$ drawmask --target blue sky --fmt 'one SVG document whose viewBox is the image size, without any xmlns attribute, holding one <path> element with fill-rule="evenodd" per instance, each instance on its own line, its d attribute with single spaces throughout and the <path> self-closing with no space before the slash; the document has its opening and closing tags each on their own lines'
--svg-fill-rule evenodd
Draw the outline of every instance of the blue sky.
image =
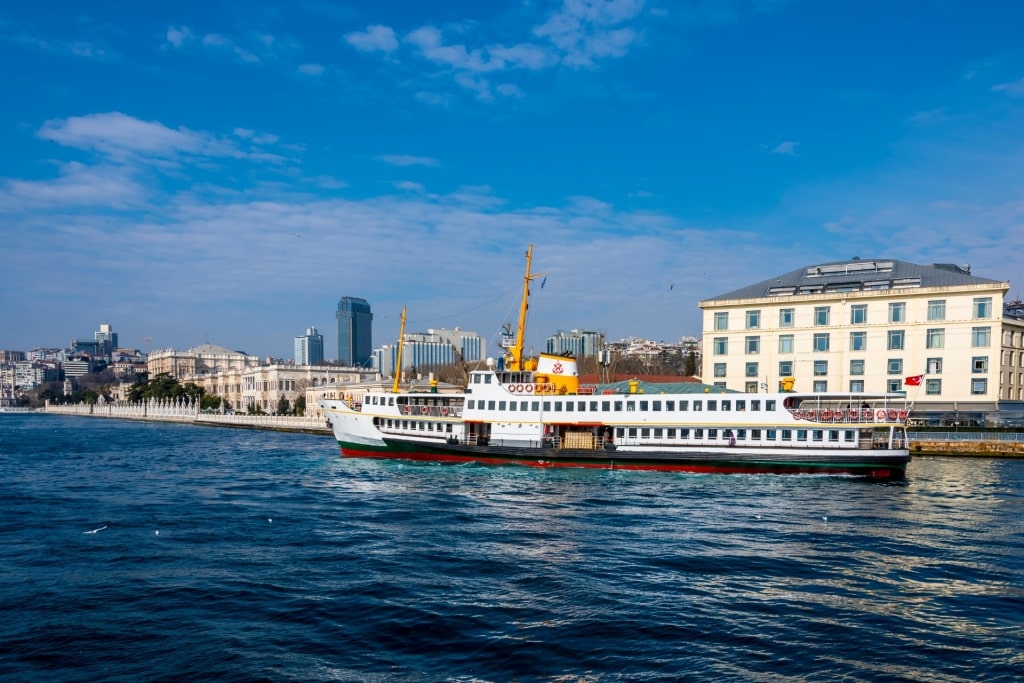
<svg viewBox="0 0 1024 683">
<path fill-rule="evenodd" d="M 315 324 L 334 358 L 338 298 L 362 296 L 374 307 L 374 346 L 395 340 L 400 310 L 408 306 L 409 331 L 461 326 L 494 341 L 502 323 L 514 319 L 526 245 L 534 244 L 534 268 L 549 275 L 532 300 L 528 342 L 537 348 L 556 329 L 585 328 L 670 341 L 701 331 L 698 301 L 804 265 L 853 257 L 968 263 L 976 275 L 1018 283 L 1024 231 L 1024 4 L 998 1 L 578 0 L 543 2 L 207 2 L 6 3 L 0 10 L 0 147 L 0 349 L 63 346 L 109 322 L 127 347 L 186 348 L 206 341 L 264 356 L 291 357 L 293 338 Z"/>
</svg>

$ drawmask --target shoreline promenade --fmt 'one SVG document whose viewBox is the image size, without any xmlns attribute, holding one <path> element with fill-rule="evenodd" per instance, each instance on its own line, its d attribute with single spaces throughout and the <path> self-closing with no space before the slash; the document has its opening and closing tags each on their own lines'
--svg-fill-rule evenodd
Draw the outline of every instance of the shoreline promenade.
<svg viewBox="0 0 1024 683">
<path fill-rule="evenodd" d="M 50 414 L 183 423 L 201 426 L 268 430 L 330 435 L 331 431 L 322 417 L 207 413 L 199 411 L 198 405 L 187 401 L 164 401 L 154 400 L 153 402 L 61 405 L 47 404 L 42 412 Z"/>
</svg>

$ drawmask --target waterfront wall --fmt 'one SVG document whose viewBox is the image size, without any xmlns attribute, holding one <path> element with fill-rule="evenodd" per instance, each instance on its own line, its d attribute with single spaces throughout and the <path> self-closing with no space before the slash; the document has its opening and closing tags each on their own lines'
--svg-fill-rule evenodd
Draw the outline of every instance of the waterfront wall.
<svg viewBox="0 0 1024 683">
<path fill-rule="evenodd" d="M 167 401 L 153 400 L 139 403 L 123 403 L 60 405 L 47 404 L 44 411 L 53 414 L 189 423 L 195 425 L 331 434 L 322 417 L 312 416 L 247 415 L 237 414 L 203 413 L 198 408 L 198 404 L 187 401 Z"/>
<path fill-rule="evenodd" d="M 1024 433 L 993 432 L 908 432 L 911 455 L 945 455 L 991 457 L 1024 457 Z"/>
</svg>

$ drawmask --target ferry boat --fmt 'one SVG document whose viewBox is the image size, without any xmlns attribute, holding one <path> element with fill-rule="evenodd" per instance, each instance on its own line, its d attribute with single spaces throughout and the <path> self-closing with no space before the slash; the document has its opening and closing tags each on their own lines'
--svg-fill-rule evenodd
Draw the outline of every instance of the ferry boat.
<svg viewBox="0 0 1024 683">
<path fill-rule="evenodd" d="M 526 252 L 526 269 L 517 331 L 504 356 L 483 370 L 471 372 L 466 390 L 456 394 L 400 391 L 398 372 L 391 391 L 367 392 L 360 404 L 324 399 L 319 402 L 344 456 L 458 463 L 717 473 L 848 475 L 886 480 L 903 478 L 910 457 L 906 432 L 908 409 L 904 393 L 739 393 L 697 383 L 672 385 L 671 392 L 637 381 L 609 385 L 581 386 L 575 358 L 542 353 L 534 359 L 523 356 L 527 305 L 532 280 L 542 276 L 531 274 L 532 246 Z"/>
</svg>

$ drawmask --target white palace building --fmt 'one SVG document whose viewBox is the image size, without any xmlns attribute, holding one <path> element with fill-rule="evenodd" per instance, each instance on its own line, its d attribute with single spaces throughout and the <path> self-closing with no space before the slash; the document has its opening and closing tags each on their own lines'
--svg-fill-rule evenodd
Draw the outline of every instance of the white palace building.
<svg viewBox="0 0 1024 683">
<path fill-rule="evenodd" d="M 750 392 L 777 390 L 791 378 L 796 391 L 906 391 L 918 419 L 933 424 L 994 425 L 1024 418 L 1024 320 L 1003 314 L 1009 282 L 975 277 L 969 267 L 946 264 L 918 265 L 904 261 L 857 259 L 809 266 L 702 301 L 703 319 L 703 376 L 706 382 L 729 389 Z"/>
</svg>

